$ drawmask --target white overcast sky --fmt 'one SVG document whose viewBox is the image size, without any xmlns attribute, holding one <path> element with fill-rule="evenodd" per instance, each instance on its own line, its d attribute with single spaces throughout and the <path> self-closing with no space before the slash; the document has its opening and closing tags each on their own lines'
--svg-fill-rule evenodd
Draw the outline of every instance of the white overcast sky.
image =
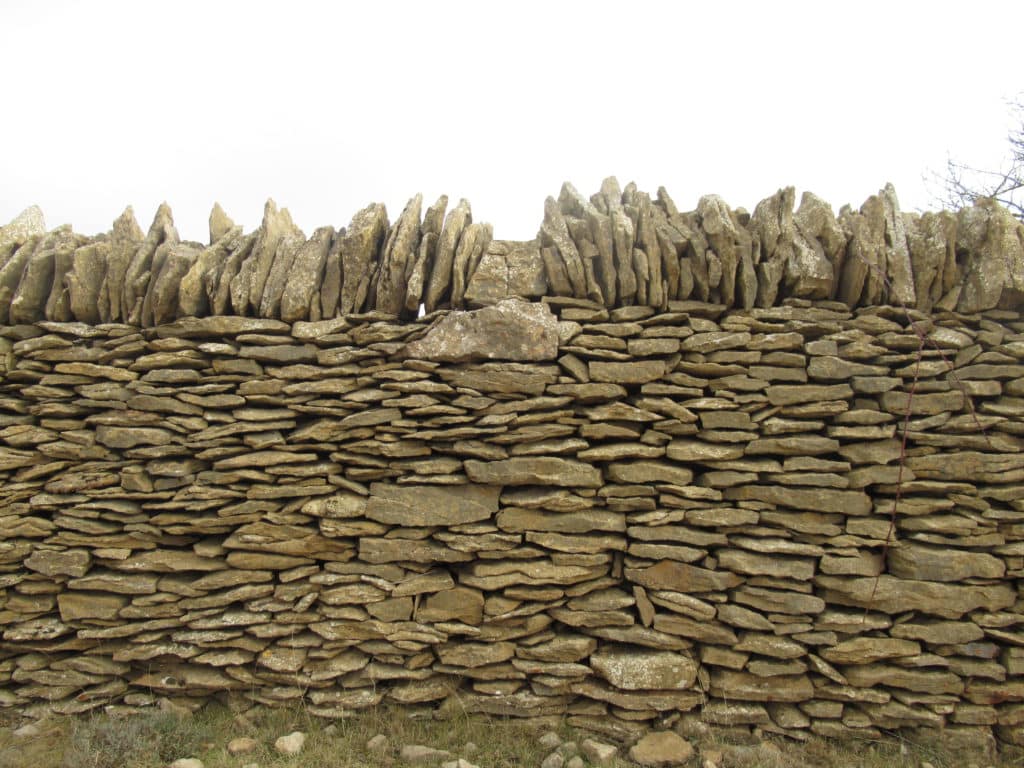
<svg viewBox="0 0 1024 768">
<path fill-rule="evenodd" d="M 422 191 L 428 204 L 441 193 L 471 200 L 475 220 L 492 222 L 498 238 L 532 238 L 542 218 L 543 200 L 568 179 L 589 196 L 608 174 L 652 192 L 663 183 L 683 210 L 709 192 L 748 209 L 783 185 L 814 191 L 834 205 L 859 204 L 889 180 L 895 184 L 904 210 L 935 207 L 922 175 L 943 169 L 947 154 L 986 167 L 1000 164 L 1012 118 L 1006 104 L 1024 90 L 1021 50 L 1024 2 L 594 2 L 391 2 L 196 2 L 0 0 L 0 224 L 34 202 L 43 208 L 48 226 L 70 223 L 86 235 L 106 230 L 128 203 L 146 229 L 159 202 L 168 200 L 183 238 L 205 240 L 207 215 L 215 199 L 247 230 L 258 226 L 266 197 L 288 208 L 307 235 L 318 225 L 344 226 L 359 207 L 380 200 L 394 220 L 410 196 Z"/>
</svg>

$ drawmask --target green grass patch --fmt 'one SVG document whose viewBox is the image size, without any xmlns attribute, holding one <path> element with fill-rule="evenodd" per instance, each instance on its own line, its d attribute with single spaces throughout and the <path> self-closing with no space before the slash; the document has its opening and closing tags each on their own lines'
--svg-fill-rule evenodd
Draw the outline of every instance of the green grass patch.
<svg viewBox="0 0 1024 768">
<path fill-rule="evenodd" d="M 12 736 L 13 713 L 0 732 L 0 768 L 163 768 L 176 759 L 190 757 L 202 760 L 206 768 L 238 768 L 254 762 L 262 768 L 406 768 L 398 750 L 404 745 L 419 744 L 446 750 L 484 768 L 536 768 L 551 751 L 537 742 L 543 731 L 521 720 L 462 715 L 446 720 L 411 717 L 406 710 L 379 708 L 331 721 L 312 716 L 302 707 L 256 708 L 240 716 L 214 703 L 189 716 L 158 711 L 118 716 L 99 713 L 80 717 L 55 717 L 40 723 L 37 735 L 19 738 Z M 1019 749 L 1005 749 L 995 761 L 983 755 L 950 751 L 925 732 L 914 742 L 894 738 L 876 742 L 813 739 L 805 743 L 777 740 L 742 739 L 737 743 L 714 729 L 694 743 L 698 750 L 687 766 L 697 768 L 709 757 L 721 768 L 919 768 L 926 762 L 937 768 L 1022 768 L 1024 761 Z M 302 752 L 294 757 L 278 754 L 274 748 L 275 739 L 298 729 L 308 736 Z M 230 739 L 245 736 L 255 739 L 260 746 L 247 754 L 231 755 L 226 748 Z M 388 748 L 380 753 L 368 750 L 365 743 L 378 733 L 387 736 Z M 580 742 L 588 736 L 563 725 L 557 729 L 562 739 Z M 632 765 L 623 749 L 617 768 Z"/>
</svg>

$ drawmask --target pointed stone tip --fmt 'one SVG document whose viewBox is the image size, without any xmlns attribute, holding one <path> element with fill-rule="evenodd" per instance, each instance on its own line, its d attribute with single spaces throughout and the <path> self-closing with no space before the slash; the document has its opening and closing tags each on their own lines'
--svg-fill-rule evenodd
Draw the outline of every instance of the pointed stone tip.
<svg viewBox="0 0 1024 768">
<path fill-rule="evenodd" d="M 16 231 L 26 236 L 46 233 L 45 218 L 42 209 L 36 204 L 27 207 L 9 222 L 3 229 L 10 231 Z"/>
<path fill-rule="evenodd" d="M 232 218 L 226 214 L 219 202 L 214 202 L 208 221 L 209 228 L 210 242 L 212 244 L 228 233 L 234 228 L 235 224 Z"/>
<path fill-rule="evenodd" d="M 142 232 L 135 215 L 132 205 L 127 205 L 120 215 L 114 221 L 112 225 L 112 231 L 116 233 L 127 234 L 128 237 L 133 237 L 142 238 Z"/>
</svg>

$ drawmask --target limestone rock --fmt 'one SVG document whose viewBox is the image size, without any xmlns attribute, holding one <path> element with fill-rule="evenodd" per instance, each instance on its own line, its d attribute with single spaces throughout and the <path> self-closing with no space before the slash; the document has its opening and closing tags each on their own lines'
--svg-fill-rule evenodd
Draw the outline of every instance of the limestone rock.
<svg viewBox="0 0 1024 768">
<path fill-rule="evenodd" d="M 35 237 L 40 237 L 46 233 L 44 214 L 38 205 L 32 205 L 25 209 L 7 224 L 0 228 L 0 268 L 17 248 Z"/>
<path fill-rule="evenodd" d="M 571 183 L 565 182 L 562 187 L 559 197 L 559 206 L 563 214 L 571 215 L 586 222 L 590 237 L 596 246 L 597 256 L 594 268 L 595 277 L 606 306 L 616 306 L 617 292 L 617 278 L 614 257 L 614 239 L 612 219 L 605 213 L 600 212 L 594 204 L 582 196 Z"/>
<path fill-rule="evenodd" d="M 697 664 L 691 659 L 679 653 L 634 649 L 627 646 L 605 645 L 591 655 L 590 664 L 600 676 L 617 688 L 626 690 L 667 689 L 685 690 L 693 686 L 697 673 Z"/>
<path fill-rule="evenodd" d="M 255 739 L 250 737 L 238 737 L 230 740 L 227 744 L 227 749 L 228 753 L 234 756 L 243 754 L 247 754 L 253 751 L 259 746 L 259 742 Z"/>
<path fill-rule="evenodd" d="M 280 754 L 288 756 L 299 754 L 301 752 L 306 740 L 306 736 L 303 732 L 295 731 L 287 735 L 279 737 L 275 742 L 274 747 L 276 751 Z"/>
<path fill-rule="evenodd" d="M 88 569 L 92 559 L 88 550 L 80 549 L 61 551 L 54 551 L 37 549 L 24 561 L 26 566 L 32 570 L 48 576 L 64 575 L 74 577 L 84 576 Z"/>
<path fill-rule="evenodd" d="M 209 243 L 212 245 L 223 239 L 230 232 L 236 228 L 235 222 L 226 213 L 218 202 L 215 202 L 212 208 L 208 219 L 209 237 Z"/>
<path fill-rule="evenodd" d="M 148 290 L 149 283 L 154 273 L 154 260 L 159 247 L 177 244 L 179 239 L 169 206 L 164 203 L 159 206 L 148 232 L 134 253 L 125 270 L 120 299 L 121 311 L 120 315 L 121 321 L 138 323 L 141 318 L 142 302 Z M 47 317 L 54 317 L 54 312 L 50 306 L 61 300 L 52 293 L 47 308 Z M 64 279 L 58 263 L 54 275 L 54 287 L 57 287 L 58 278 Z M 113 282 L 108 284 L 109 290 L 115 286 Z M 114 298 L 111 294 L 110 299 L 113 308 Z M 111 309 L 111 317 L 115 315 Z"/>
<path fill-rule="evenodd" d="M 717 668 L 712 668 L 710 675 L 710 691 L 712 695 L 720 698 L 745 701 L 782 702 L 794 702 L 807 701 L 813 697 L 814 689 L 809 678 L 803 675 L 782 675 L 767 677 L 760 677 L 746 672 Z"/>
<path fill-rule="evenodd" d="M 20 272 L 20 278 L 10 300 L 8 322 L 13 324 L 24 323 L 33 323 L 46 318 L 46 307 L 51 293 L 57 261 L 69 266 L 71 254 L 84 242 L 84 238 L 72 233 L 69 226 L 56 229 L 41 240 L 31 253 Z M 8 261 L 3 270 L 13 279 L 13 273 L 17 268 L 7 269 Z M 0 320 L 3 320 L 4 304 L 0 302 Z"/>
<path fill-rule="evenodd" d="M 907 579 L 916 579 L 934 582 L 962 582 L 970 578 L 1000 579 L 1005 576 L 1006 569 L 1004 561 L 987 553 L 950 550 L 945 547 L 932 547 L 911 542 L 901 542 L 898 546 L 890 548 L 887 554 L 888 572 L 895 577 Z"/>
<path fill-rule="evenodd" d="M 281 301 L 287 284 L 294 272 L 294 265 L 299 252 L 307 242 L 303 233 L 297 229 L 286 233 L 279 241 L 276 248 L 273 261 L 265 283 L 259 306 L 259 316 L 275 318 L 280 316 Z"/>
<path fill-rule="evenodd" d="M 541 246 L 554 248 L 560 259 L 568 279 L 574 297 L 587 298 L 587 282 L 582 260 L 577 246 L 570 235 L 565 217 L 554 198 L 548 196 L 544 205 L 544 220 L 541 227 Z M 554 275 L 548 272 L 548 279 L 551 283 Z"/>
<path fill-rule="evenodd" d="M 538 456 L 539 457 L 518 457 L 498 461 L 486 462 L 471 460 L 465 462 L 465 470 L 472 482 L 488 485 L 546 485 L 595 488 L 602 484 L 600 470 L 594 466 L 563 458 Z"/>
<path fill-rule="evenodd" d="M 145 236 L 138 224 L 131 206 L 128 206 L 122 214 L 114 221 L 109 243 L 105 273 L 100 291 L 99 306 L 105 309 L 110 322 L 119 322 L 122 318 L 122 296 L 125 277 L 128 266 Z"/>
<path fill-rule="evenodd" d="M 456 251 L 463 232 L 472 222 L 471 205 L 463 198 L 457 206 L 448 213 L 439 236 L 435 258 L 426 287 L 424 297 L 424 305 L 428 314 L 434 311 L 451 295 L 452 277 Z"/>
<path fill-rule="evenodd" d="M 546 304 L 524 302 L 510 299 L 499 302 L 493 306 L 466 312 L 456 311 L 444 316 L 434 323 L 424 336 L 406 345 L 400 354 L 405 357 L 444 362 L 466 362 L 475 360 L 494 359 L 521 361 L 555 360 L 558 350 L 557 320 Z"/>
<path fill-rule="evenodd" d="M 742 583 L 742 578 L 726 571 L 715 571 L 669 560 L 664 560 L 648 568 L 626 568 L 625 573 L 627 579 L 648 588 L 670 590 L 684 593 L 718 591 L 728 589 Z"/>
<path fill-rule="evenodd" d="M 1013 604 L 1015 597 L 1012 588 L 1004 584 L 983 586 L 953 585 L 917 580 L 905 580 L 886 575 L 875 578 L 848 578 L 820 575 L 814 581 L 823 591 L 823 597 L 830 602 L 890 613 L 898 613 L 914 610 L 948 619 L 957 619 L 967 612 L 980 608 L 988 610 L 1001 610 Z"/>
<path fill-rule="evenodd" d="M 293 322 L 306 319 L 309 315 L 311 301 L 320 283 L 324 267 L 334 234 L 333 227 L 322 227 L 317 229 L 309 240 L 297 247 L 290 263 L 283 257 L 280 262 L 276 260 L 269 282 L 270 288 L 265 290 L 269 316 L 279 315 L 286 322 Z M 278 263 L 282 263 L 282 268 L 278 271 Z M 278 283 L 283 283 L 279 292 Z M 279 312 L 275 311 L 277 307 L 279 301 Z M 279 248 L 288 248 L 282 244 Z"/>
<path fill-rule="evenodd" d="M 391 229 L 381 254 L 380 271 L 375 301 L 375 308 L 381 311 L 397 315 L 404 308 L 407 283 L 407 273 L 411 271 L 420 240 L 420 220 L 422 205 L 422 194 L 417 194 L 407 205 Z"/>
<path fill-rule="evenodd" d="M 920 216 L 904 213 L 904 224 L 914 277 L 916 296 L 916 308 L 927 313 L 957 284 L 956 245 L 957 216 L 948 210 L 936 213 L 926 212 Z"/>
<path fill-rule="evenodd" d="M 262 303 L 267 282 L 278 259 L 289 264 L 294 257 L 294 245 L 298 238 L 305 239 L 301 231 L 295 226 L 287 209 L 278 209 L 276 204 L 271 198 L 265 202 L 263 217 L 252 251 L 246 262 L 249 266 L 244 275 L 239 273 L 238 299 L 235 303 L 237 314 L 249 314 L 248 309 L 262 317 L 271 317 L 267 311 L 271 307 Z M 288 236 L 292 236 L 283 250 L 279 254 L 279 248 Z"/>
<path fill-rule="evenodd" d="M 672 766 L 685 764 L 694 754 L 694 748 L 690 743 L 673 731 L 655 731 L 646 735 L 630 748 L 629 753 L 631 759 L 636 763 L 643 766 Z"/>
<path fill-rule="evenodd" d="M 8 322 L 11 303 L 19 285 L 26 267 L 39 244 L 39 238 L 34 237 L 16 249 L 9 259 L 0 268 L 0 322 Z"/>
<path fill-rule="evenodd" d="M 848 240 L 847 254 L 839 281 L 836 298 L 851 307 L 876 303 L 881 299 L 883 285 L 881 277 L 885 275 L 887 254 L 886 237 L 886 217 L 885 204 L 880 196 L 876 195 L 868 198 L 857 213 L 844 208 L 840 215 L 840 221 Z"/>
<path fill-rule="evenodd" d="M 435 764 L 452 757 L 451 753 L 445 750 L 436 749 L 425 745 L 404 745 L 401 749 L 399 755 L 402 761 L 413 764 Z"/>
<path fill-rule="evenodd" d="M 908 307 L 914 304 L 917 293 L 905 226 L 893 185 L 887 184 L 880 193 L 884 202 L 885 210 L 886 240 L 888 247 L 886 270 L 888 281 L 888 289 L 884 294 L 888 302 Z"/>
<path fill-rule="evenodd" d="M 835 292 L 838 276 L 844 257 L 846 246 L 846 236 L 837 221 L 830 205 L 812 193 L 805 191 L 802 195 L 799 207 L 793 217 L 793 223 L 803 241 L 796 250 L 793 259 L 786 265 L 785 280 L 791 295 L 804 298 L 830 298 Z"/>
<path fill-rule="evenodd" d="M 144 325 L 158 326 L 172 321 L 178 317 L 179 291 L 183 278 L 189 273 L 201 252 L 190 244 L 176 244 L 168 249 L 158 274 L 150 281 L 149 288 L 143 301 L 141 321 Z"/>
<path fill-rule="evenodd" d="M 450 304 L 454 309 L 464 307 L 466 290 L 493 238 L 493 229 L 490 224 L 482 223 L 471 223 L 466 226 L 462 233 L 454 256 L 451 281 Z"/>
<path fill-rule="evenodd" d="M 362 513 L 369 518 L 386 524 L 409 526 L 450 526 L 491 519 L 497 512 L 500 488 L 494 485 L 466 485 L 450 487 L 427 485 L 395 485 L 383 483 L 375 483 L 370 486 L 370 496 Z"/>
<path fill-rule="evenodd" d="M 738 276 L 742 273 L 753 276 L 752 243 L 751 237 L 747 230 L 741 226 L 736 215 L 721 198 L 715 195 L 701 197 L 698 203 L 697 210 L 701 226 L 711 246 L 722 265 L 722 275 L 719 290 L 720 301 L 729 306 L 736 306 Z M 754 304 L 756 287 L 752 285 L 745 288 L 743 300 L 739 304 L 745 308 L 750 308 Z"/>
<path fill-rule="evenodd" d="M 957 250 L 966 250 L 971 256 L 966 266 L 962 289 L 956 307 L 959 312 L 968 313 L 981 311 L 999 306 L 1019 306 L 1024 294 L 1024 227 L 1004 208 L 993 200 L 979 199 L 973 207 L 962 209 L 958 214 L 956 237 Z"/>
<path fill-rule="evenodd" d="M 371 204 L 354 215 L 340 244 L 341 286 L 340 298 L 333 302 L 330 297 L 321 296 L 322 317 L 333 317 L 335 305 L 339 314 L 345 315 L 361 311 L 369 292 L 370 281 L 388 229 L 387 211 L 382 204 Z"/>
<path fill-rule="evenodd" d="M 244 236 L 230 252 L 221 266 L 218 274 L 209 273 L 210 281 L 206 286 L 207 298 L 212 316 L 226 315 L 233 306 L 233 297 L 231 289 L 241 269 L 242 264 L 248 260 L 257 238 L 257 232 Z"/>
<path fill-rule="evenodd" d="M 618 748 L 612 744 L 610 744 L 591 738 L 587 738 L 580 742 L 580 749 L 584 757 L 593 765 L 605 768 L 613 765 L 618 752 Z"/>
<path fill-rule="evenodd" d="M 242 238 L 242 227 L 235 227 L 226 231 L 208 247 L 201 251 L 180 281 L 177 293 L 178 304 L 176 317 L 199 317 L 211 314 L 211 295 L 214 295 L 224 264 L 232 250 L 238 247 Z"/>
<path fill-rule="evenodd" d="M 510 297 L 538 299 L 546 295 L 548 290 L 544 261 L 537 242 L 497 241 L 492 240 L 483 254 L 477 268 L 468 281 L 464 295 L 465 302 L 471 306 L 486 306 Z"/>
</svg>

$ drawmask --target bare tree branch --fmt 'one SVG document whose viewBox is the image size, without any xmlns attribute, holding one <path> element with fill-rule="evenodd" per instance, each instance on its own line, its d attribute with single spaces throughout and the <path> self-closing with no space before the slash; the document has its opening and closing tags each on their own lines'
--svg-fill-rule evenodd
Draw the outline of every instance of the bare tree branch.
<svg viewBox="0 0 1024 768">
<path fill-rule="evenodd" d="M 972 205 L 979 199 L 990 198 L 1007 208 L 1017 218 L 1024 221 L 1024 100 L 1019 99 L 1010 107 L 1017 117 L 1018 126 L 1008 134 L 1009 156 L 1000 169 L 983 169 L 948 158 L 945 173 L 929 173 L 931 185 L 938 187 L 935 199 L 945 207 L 955 210 Z"/>
</svg>

